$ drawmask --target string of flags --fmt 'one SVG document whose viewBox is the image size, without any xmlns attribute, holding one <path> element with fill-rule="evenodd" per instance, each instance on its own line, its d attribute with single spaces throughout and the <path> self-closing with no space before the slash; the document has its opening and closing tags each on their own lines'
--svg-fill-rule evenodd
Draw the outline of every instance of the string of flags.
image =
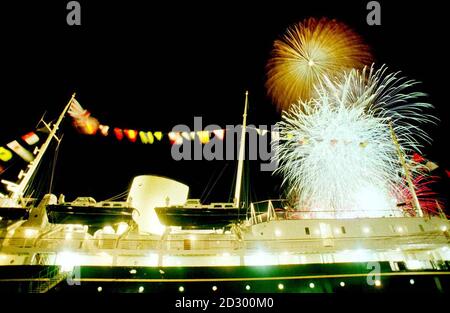
<svg viewBox="0 0 450 313">
<path fill-rule="evenodd" d="M 34 146 L 41 140 L 36 132 L 32 131 L 27 133 L 19 138 L 11 141 L 4 145 L 0 145 L 0 174 L 7 169 L 1 164 L 12 162 L 16 155 L 28 163 L 33 161 L 35 157 L 35 153 L 29 150 L 35 151 Z"/>
<path fill-rule="evenodd" d="M 183 132 L 166 132 L 131 129 L 124 129 L 102 124 L 88 111 L 82 107 L 76 99 L 73 99 L 68 111 L 68 113 L 72 118 L 73 125 L 79 133 L 87 135 L 94 135 L 98 134 L 105 137 L 110 136 L 114 136 L 118 141 L 122 141 L 126 140 L 132 143 L 152 144 L 156 142 L 160 142 L 166 137 L 171 144 L 180 145 L 185 140 L 193 140 L 197 139 L 203 144 L 207 144 L 213 138 L 220 140 L 224 140 L 227 129 L 220 129 Z M 16 155 L 27 162 L 33 162 L 37 149 L 30 149 L 39 143 L 40 139 L 38 132 L 43 130 L 36 130 L 25 134 L 18 139 L 13 140 L 5 145 L 0 145 L 0 175 L 5 169 L 2 163 L 10 162 Z M 424 158 L 416 152 L 412 157 L 413 161 L 423 165 L 432 171 L 438 167 L 436 164 Z M 280 132 L 248 126 L 249 129 L 253 129 L 259 136 L 266 136 L 269 132 L 273 140 L 281 139 Z M 298 140 L 298 145 L 306 145 L 310 143 L 311 139 L 307 138 L 302 138 Z M 341 140 L 331 139 L 329 144 L 334 145 L 342 143 L 347 144 L 352 143 Z M 293 134 L 286 134 L 282 139 L 292 140 L 296 136 Z M 365 148 L 369 143 L 367 141 L 357 143 L 361 148 Z M 450 178 L 450 171 L 445 170 L 445 174 Z M 33 154 L 30 150 L 34 151 Z"/>
<path fill-rule="evenodd" d="M 225 129 L 206 130 L 185 132 L 166 132 L 131 129 L 127 129 L 101 124 L 96 118 L 92 116 L 90 112 L 83 108 L 76 99 L 73 99 L 70 107 L 68 113 L 73 119 L 73 125 L 79 133 L 87 135 L 95 135 L 99 134 L 105 137 L 112 135 L 119 141 L 123 141 L 125 138 L 130 142 L 134 143 L 139 142 L 143 144 L 151 144 L 162 141 L 166 136 L 171 144 L 182 144 L 184 140 L 194 140 L 197 138 L 202 144 L 206 144 L 214 137 L 220 140 L 223 140 L 225 136 Z"/>
</svg>

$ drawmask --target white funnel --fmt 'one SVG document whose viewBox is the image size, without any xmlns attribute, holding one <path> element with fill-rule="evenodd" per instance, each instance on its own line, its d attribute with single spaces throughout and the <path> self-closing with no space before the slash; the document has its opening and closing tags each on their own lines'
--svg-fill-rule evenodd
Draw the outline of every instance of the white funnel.
<svg viewBox="0 0 450 313">
<path fill-rule="evenodd" d="M 177 205 L 183 205 L 186 201 L 188 196 L 189 188 L 188 186 L 174 180 L 163 177 L 148 175 L 134 177 L 130 190 L 127 201 L 137 210 L 139 211 L 139 215 L 135 219 L 139 227 L 140 231 L 148 232 L 158 234 L 162 234 L 164 231 L 164 227 L 159 220 L 154 209 L 155 207 L 159 207 Z"/>
</svg>

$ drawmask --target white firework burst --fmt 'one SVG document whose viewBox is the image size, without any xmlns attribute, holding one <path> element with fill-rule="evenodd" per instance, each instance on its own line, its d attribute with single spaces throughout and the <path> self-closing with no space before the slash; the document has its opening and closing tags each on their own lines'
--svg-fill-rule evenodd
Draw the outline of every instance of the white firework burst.
<svg viewBox="0 0 450 313">
<path fill-rule="evenodd" d="M 417 92 L 406 92 L 417 82 L 400 77 L 398 73 L 386 74 L 386 66 L 376 71 L 372 67 L 361 71 L 355 70 L 345 73 L 341 77 L 330 79 L 325 77 L 322 83 L 316 87 L 318 97 L 307 102 L 301 102 L 292 106 L 290 111 L 283 112 L 282 121 L 277 124 L 279 131 L 279 142 L 275 150 L 275 158 L 279 163 L 277 171 L 284 176 L 283 182 L 288 188 L 288 194 L 296 196 L 299 207 L 314 212 L 328 212 L 320 216 L 337 216 L 341 217 L 364 216 L 384 216 L 398 212 L 396 207 L 400 188 L 404 187 L 404 170 L 399 160 L 399 155 L 391 134 L 391 125 L 413 173 L 421 171 L 407 156 L 411 151 L 419 151 L 422 142 L 431 140 L 420 127 L 420 123 L 435 122 L 435 118 L 423 112 L 433 106 L 418 100 L 425 94 Z"/>
</svg>

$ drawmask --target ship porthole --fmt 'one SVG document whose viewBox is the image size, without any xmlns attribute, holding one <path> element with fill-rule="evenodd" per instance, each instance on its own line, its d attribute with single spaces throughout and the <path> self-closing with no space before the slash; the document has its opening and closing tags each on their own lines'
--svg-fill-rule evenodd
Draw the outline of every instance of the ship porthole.
<svg viewBox="0 0 450 313">
<path fill-rule="evenodd" d="M 250 285 L 246 285 L 245 288 L 248 292 L 251 288 L 251 286 Z"/>
<path fill-rule="evenodd" d="M 97 289 L 98 292 L 102 292 L 102 288 L 100 285 Z"/>
<path fill-rule="evenodd" d="M 182 286 L 181 286 L 178 288 L 179 292 L 184 292 L 185 288 Z"/>
<path fill-rule="evenodd" d="M 410 279 L 409 282 L 411 285 L 414 285 L 415 283 L 414 279 Z"/>
</svg>

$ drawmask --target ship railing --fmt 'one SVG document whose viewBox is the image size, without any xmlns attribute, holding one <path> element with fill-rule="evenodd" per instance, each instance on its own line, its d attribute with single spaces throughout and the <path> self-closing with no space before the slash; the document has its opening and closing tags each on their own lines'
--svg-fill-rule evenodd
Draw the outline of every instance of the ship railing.
<svg viewBox="0 0 450 313">
<path fill-rule="evenodd" d="M 247 217 L 247 222 L 251 225 L 257 224 L 273 220 L 286 220 L 309 219 L 325 219 L 348 218 L 365 218 L 396 217 L 410 217 L 414 216 L 414 213 L 409 211 L 400 209 L 396 210 L 392 209 L 381 209 L 368 211 L 364 209 L 358 210 L 314 210 L 294 209 L 291 207 L 286 199 L 270 199 L 272 200 L 267 200 L 251 203 Z"/>
<path fill-rule="evenodd" d="M 60 271 L 60 267 L 56 266 L 47 266 L 39 272 L 37 276 L 34 276 L 30 282 L 28 290 L 29 293 L 45 293 L 54 287 L 67 277 L 67 273 Z"/>
<path fill-rule="evenodd" d="M 250 213 L 248 218 L 249 224 L 256 224 L 272 220 L 277 217 L 277 212 L 279 212 L 281 208 L 285 208 L 288 204 L 286 199 L 271 199 L 269 200 L 260 201 L 256 202 L 252 202 L 250 206 Z"/>
</svg>

